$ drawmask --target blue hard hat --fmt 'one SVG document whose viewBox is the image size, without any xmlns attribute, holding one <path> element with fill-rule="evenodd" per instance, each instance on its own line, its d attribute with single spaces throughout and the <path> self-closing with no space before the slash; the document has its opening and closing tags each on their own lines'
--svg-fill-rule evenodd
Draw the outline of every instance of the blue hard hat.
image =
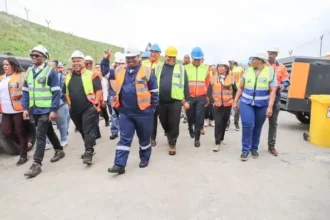
<svg viewBox="0 0 330 220">
<path fill-rule="evenodd" d="M 203 59 L 204 57 L 204 53 L 203 53 L 201 48 L 200 47 L 197 47 L 193 48 L 193 49 L 191 53 L 191 57 L 194 59 Z"/>
<path fill-rule="evenodd" d="M 144 52 L 143 52 L 141 56 L 141 58 L 149 58 L 150 56 L 150 52 L 148 51 Z"/>
<path fill-rule="evenodd" d="M 155 51 L 161 53 L 161 50 L 158 44 L 153 44 L 150 49 L 150 51 Z"/>
</svg>

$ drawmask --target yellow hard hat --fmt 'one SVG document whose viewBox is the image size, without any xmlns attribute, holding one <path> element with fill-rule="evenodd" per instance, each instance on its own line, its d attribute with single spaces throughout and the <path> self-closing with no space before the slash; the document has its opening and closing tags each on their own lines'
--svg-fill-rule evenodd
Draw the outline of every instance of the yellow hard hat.
<svg viewBox="0 0 330 220">
<path fill-rule="evenodd" d="M 175 57 L 179 56 L 178 55 L 178 52 L 176 48 L 174 46 L 170 46 L 166 49 L 165 54 L 166 56 Z"/>
</svg>

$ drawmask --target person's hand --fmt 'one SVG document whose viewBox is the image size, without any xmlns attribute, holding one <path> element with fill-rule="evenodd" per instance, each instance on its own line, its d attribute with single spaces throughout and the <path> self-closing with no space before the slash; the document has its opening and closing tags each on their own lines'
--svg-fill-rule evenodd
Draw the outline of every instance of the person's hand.
<svg viewBox="0 0 330 220">
<path fill-rule="evenodd" d="M 235 112 L 239 111 L 238 110 L 238 106 L 236 101 L 234 101 L 232 106 Z"/>
<path fill-rule="evenodd" d="M 105 51 L 104 52 L 104 58 L 106 59 L 110 59 L 111 58 L 111 54 L 112 50 L 110 49 Z"/>
<path fill-rule="evenodd" d="M 188 102 L 184 102 L 184 104 L 183 105 L 185 110 L 188 110 L 190 108 L 190 104 Z"/>
<path fill-rule="evenodd" d="M 23 120 L 29 120 L 30 119 L 29 116 L 29 112 L 26 110 L 24 110 L 23 113 Z"/>
<path fill-rule="evenodd" d="M 266 117 L 269 118 L 271 117 L 273 112 L 273 108 L 272 107 L 268 107 L 266 111 Z"/>
<path fill-rule="evenodd" d="M 49 115 L 49 121 L 55 121 L 57 116 L 56 112 L 51 112 Z"/>
</svg>

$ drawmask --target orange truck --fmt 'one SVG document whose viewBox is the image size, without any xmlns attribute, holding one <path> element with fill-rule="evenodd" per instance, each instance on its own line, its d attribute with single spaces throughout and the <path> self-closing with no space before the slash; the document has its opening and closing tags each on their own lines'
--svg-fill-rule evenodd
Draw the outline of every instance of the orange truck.
<svg viewBox="0 0 330 220">
<path fill-rule="evenodd" d="M 286 58 L 279 60 L 282 64 L 286 66 L 290 77 L 290 84 L 289 88 L 281 92 L 281 110 L 283 110 L 294 114 L 299 121 L 304 124 L 310 124 L 310 117 L 311 105 L 310 96 L 316 94 L 330 94 L 330 58 L 322 58 L 293 56 Z"/>
</svg>

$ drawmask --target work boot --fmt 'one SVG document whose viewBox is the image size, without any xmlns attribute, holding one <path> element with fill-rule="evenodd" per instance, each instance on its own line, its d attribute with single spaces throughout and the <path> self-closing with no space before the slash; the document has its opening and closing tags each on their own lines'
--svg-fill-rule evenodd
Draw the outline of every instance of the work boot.
<svg viewBox="0 0 330 220">
<path fill-rule="evenodd" d="M 220 149 L 220 145 L 221 143 L 217 144 L 216 144 L 213 149 L 213 152 L 218 152 Z"/>
<path fill-rule="evenodd" d="M 194 145 L 196 148 L 200 147 L 200 141 L 199 140 L 195 140 Z"/>
<path fill-rule="evenodd" d="M 185 117 L 183 121 L 183 123 L 187 123 L 187 118 Z"/>
<path fill-rule="evenodd" d="M 85 157 L 86 151 L 81 155 L 81 159 L 84 159 Z M 95 155 L 95 151 L 94 150 L 93 155 Z"/>
<path fill-rule="evenodd" d="M 92 164 L 93 152 L 91 150 L 87 150 L 84 154 L 83 163 L 84 164 L 90 165 Z"/>
<path fill-rule="evenodd" d="M 237 124 L 235 124 L 235 130 L 238 131 L 240 130 L 240 126 Z"/>
<path fill-rule="evenodd" d="M 24 156 L 20 156 L 20 157 L 17 163 L 15 164 L 18 166 L 19 166 L 27 162 L 28 160 L 26 155 Z"/>
<path fill-rule="evenodd" d="M 173 156 L 176 155 L 176 146 L 172 145 L 169 145 L 168 151 L 169 149 L 169 155 Z"/>
<path fill-rule="evenodd" d="M 268 148 L 268 151 L 274 156 L 278 156 L 278 152 L 276 151 L 275 146 L 271 146 L 271 144 Z"/>
<path fill-rule="evenodd" d="M 251 153 L 252 157 L 256 159 L 260 156 L 259 155 L 257 151 L 256 150 L 252 150 Z"/>
<path fill-rule="evenodd" d="M 114 140 L 114 139 L 118 138 L 118 134 L 113 134 L 110 136 L 110 140 Z"/>
<path fill-rule="evenodd" d="M 125 167 L 120 166 L 116 165 L 112 166 L 114 167 L 108 169 L 109 174 L 110 173 L 123 174 L 125 173 Z"/>
<path fill-rule="evenodd" d="M 105 121 L 105 127 L 109 127 L 110 125 L 109 121 Z"/>
<path fill-rule="evenodd" d="M 189 133 L 191 138 L 194 138 L 195 137 L 194 130 L 193 129 L 189 129 Z"/>
<path fill-rule="evenodd" d="M 158 144 L 157 143 L 155 139 L 152 139 L 151 142 L 151 146 L 154 147 Z"/>
<path fill-rule="evenodd" d="M 243 152 L 240 157 L 242 161 L 247 161 L 249 157 L 249 152 Z"/>
<path fill-rule="evenodd" d="M 201 129 L 200 132 L 201 135 L 205 135 L 205 130 L 203 129 Z"/>
<path fill-rule="evenodd" d="M 32 165 L 27 172 L 24 173 L 24 177 L 25 176 L 29 178 L 32 178 L 37 176 L 38 175 L 42 172 L 41 165 L 37 164 L 38 163 L 33 163 Z"/>
<path fill-rule="evenodd" d="M 141 161 L 139 164 L 140 169 L 141 168 L 144 168 L 148 166 L 149 161 Z"/>
<path fill-rule="evenodd" d="M 54 163 L 55 162 L 56 162 L 65 157 L 65 154 L 63 150 L 58 150 L 60 149 L 56 150 L 55 149 L 55 153 L 53 157 L 54 158 L 51 158 L 50 162 Z"/>
</svg>

